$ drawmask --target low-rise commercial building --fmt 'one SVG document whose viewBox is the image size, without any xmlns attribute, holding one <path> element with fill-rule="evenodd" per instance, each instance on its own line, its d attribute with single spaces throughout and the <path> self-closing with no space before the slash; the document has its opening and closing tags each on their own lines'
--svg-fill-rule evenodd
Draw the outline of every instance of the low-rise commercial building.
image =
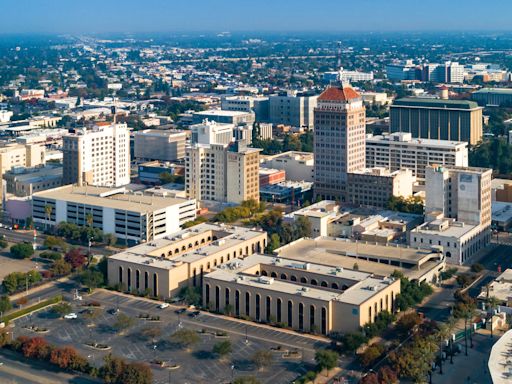
<svg viewBox="0 0 512 384">
<path fill-rule="evenodd" d="M 32 194 L 37 192 L 55 188 L 62 186 L 63 173 L 62 166 L 58 165 L 47 165 L 42 167 L 30 168 L 15 168 L 5 173 L 3 177 L 6 182 L 6 188 L 7 192 L 19 197 L 31 196 Z"/>
<path fill-rule="evenodd" d="M 302 181 L 298 182 L 292 181 L 286 181 L 278 183 L 261 186 L 260 185 L 259 192 L 260 199 L 264 201 L 280 203 L 294 203 L 298 201 L 304 202 L 306 200 L 306 194 L 312 191 L 313 183 Z"/>
<path fill-rule="evenodd" d="M 483 88 L 471 94 L 472 100 L 476 101 L 479 105 L 486 106 L 493 106 L 512 105 L 512 88 Z"/>
<path fill-rule="evenodd" d="M 262 156 L 260 166 L 264 168 L 281 169 L 286 171 L 287 180 L 294 181 L 303 181 L 314 182 L 314 157 L 313 153 L 307 152 L 289 151 L 274 155 Z"/>
<path fill-rule="evenodd" d="M 138 173 L 139 181 L 143 183 L 150 184 L 162 184 L 162 174 L 168 174 L 174 176 L 183 176 L 184 179 L 185 172 L 185 168 L 183 165 L 173 164 L 168 162 L 153 161 L 144 163 L 138 165 Z"/>
<path fill-rule="evenodd" d="M 260 122 L 262 121 L 265 122 L 269 120 L 269 98 L 262 96 L 250 96 L 239 95 L 235 96 L 229 96 L 222 98 L 221 103 L 221 109 L 230 111 L 255 112 L 255 121 Z"/>
<path fill-rule="evenodd" d="M 32 216 L 36 225 L 45 226 L 49 225 L 54 226 L 62 222 L 73 223 L 82 226 L 90 225 L 101 230 L 105 233 L 113 234 L 119 239 L 132 243 L 144 242 L 163 237 L 179 230 L 184 223 L 196 219 L 196 201 L 192 199 L 169 198 L 154 196 L 147 196 L 140 193 L 130 193 L 124 188 L 112 188 L 69 185 L 33 194 Z"/>
<path fill-rule="evenodd" d="M 194 112 L 192 119 L 193 124 L 200 124 L 206 119 L 210 121 L 214 121 L 218 123 L 231 124 L 235 126 L 242 125 L 247 125 L 252 126 L 255 121 L 255 116 L 254 112 L 233 111 L 227 110 L 216 110 L 213 109 L 204 111 Z"/>
<path fill-rule="evenodd" d="M 274 169 L 266 168 L 259 168 L 259 180 L 260 188 L 263 186 L 275 184 L 283 182 L 286 180 L 286 172 L 283 170 Z"/>
<path fill-rule="evenodd" d="M 224 311 L 229 307 L 235 316 L 246 316 L 256 321 L 283 324 L 293 329 L 318 333 L 326 335 L 332 332 L 354 332 L 364 325 L 373 322 L 381 311 L 393 311 L 396 295 L 400 293 L 400 281 L 385 277 L 378 277 L 361 271 L 336 268 L 313 262 L 300 262 L 292 258 L 263 255 L 253 255 L 241 260 L 234 260 L 205 275 L 203 287 L 203 305 L 215 311 Z"/>
<path fill-rule="evenodd" d="M 493 201 L 492 206 L 492 225 L 491 223 L 492 228 L 501 231 L 508 231 L 512 226 L 512 203 L 496 201 Z"/>
<path fill-rule="evenodd" d="M 267 237 L 265 232 L 220 224 L 204 223 L 149 242 L 128 249 L 108 258 L 108 280 L 110 285 L 119 285 L 128 290 L 141 293 L 146 292 L 153 296 L 167 299 L 177 295 L 183 287 L 202 287 L 205 274 L 230 261 L 237 260 L 262 251 L 266 247 Z"/>
</svg>

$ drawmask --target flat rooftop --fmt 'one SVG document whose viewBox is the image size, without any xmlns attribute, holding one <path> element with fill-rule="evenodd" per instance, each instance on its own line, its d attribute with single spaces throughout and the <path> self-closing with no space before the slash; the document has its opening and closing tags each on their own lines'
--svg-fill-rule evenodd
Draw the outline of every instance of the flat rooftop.
<svg viewBox="0 0 512 384">
<path fill-rule="evenodd" d="M 234 111 L 222 110 L 208 110 L 204 111 L 194 112 L 194 115 L 211 116 L 228 116 L 226 117 L 233 116 L 244 116 L 251 113 L 251 112 Z"/>
<path fill-rule="evenodd" d="M 212 255 L 262 235 L 264 232 L 243 227 L 222 225 L 223 224 L 203 223 L 177 232 L 171 235 L 132 247 L 123 252 L 114 255 L 109 258 L 116 260 L 127 261 L 136 264 L 147 264 L 148 260 L 152 260 L 152 266 L 167 269 L 171 269 L 178 265 L 185 263 L 191 263 L 200 260 L 205 257 Z M 217 234 L 218 240 L 208 243 L 203 246 L 181 254 L 162 257 L 160 255 L 162 249 L 173 248 L 173 245 L 211 230 Z"/>
<path fill-rule="evenodd" d="M 225 264 L 205 276 L 207 278 L 231 282 L 235 279 L 237 284 L 263 289 L 327 301 L 333 300 L 355 305 L 360 305 L 382 290 L 389 286 L 394 280 L 390 278 L 378 278 L 368 273 L 345 269 L 335 272 L 338 277 L 352 280 L 356 283 L 342 292 L 333 290 L 328 288 L 318 287 L 291 281 L 259 276 L 245 273 L 244 271 L 259 264 L 274 265 L 283 267 L 296 268 L 303 272 L 328 275 L 333 276 L 333 268 L 322 264 L 308 263 L 310 269 L 306 270 L 301 266 L 305 264 L 292 259 L 278 258 L 266 255 L 252 255 L 242 260 L 235 260 Z"/>
<path fill-rule="evenodd" d="M 166 208 L 170 206 L 189 202 L 193 200 L 178 198 L 171 198 L 130 193 L 125 187 L 114 188 L 87 186 L 81 186 L 67 185 L 62 187 L 40 192 L 33 194 L 34 198 L 57 200 L 65 201 L 75 203 L 91 205 L 142 213 L 147 213 Z"/>
<path fill-rule="evenodd" d="M 454 149 L 458 147 L 467 147 L 467 142 L 443 140 L 416 138 L 405 139 L 395 140 L 394 138 L 399 136 L 393 134 L 388 135 L 384 135 L 368 136 L 366 140 L 367 145 L 377 144 L 402 145 L 407 144 L 408 146 L 429 147 L 443 149 Z M 396 132 L 399 133 L 404 133 L 402 132 Z"/>
<path fill-rule="evenodd" d="M 512 88 L 483 88 L 479 90 L 474 92 L 475 93 L 480 94 L 491 93 L 512 95 Z"/>
<path fill-rule="evenodd" d="M 315 239 L 310 239 L 304 238 L 277 249 L 273 252 L 281 257 L 288 258 L 312 258 L 316 260 L 320 260 L 328 254 L 347 256 L 366 256 L 406 262 L 414 264 L 418 264 L 431 258 L 436 252 L 426 249 L 411 248 L 363 242 L 346 239 L 326 237 L 319 237 Z"/>
<path fill-rule="evenodd" d="M 505 223 L 511 220 L 512 220 L 512 203 L 501 202 L 497 201 L 493 201 L 492 204 L 492 221 L 505 222 Z"/>
<path fill-rule="evenodd" d="M 448 109 L 462 109 L 467 110 L 484 109 L 481 107 L 479 107 L 477 103 L 473 101 L 463 100 L 430 99 L 422 98 L 415 98 L 409 97 L 395 100 L 391 107 L 421 107 L 425 108 Z"/>
<path fill-rule="evenodd" d="M 439 230 L 434 228 L 438 225 L 445 219 L 435 220 L 429 223 L 425 223 L 421 225 L 411 231 L 411 235 L 414 233 L 427 234 L 441 236 L 445 237 L 460 238 L 477 228 L 479 226 L 463 223 L 450 223 L 448 227 L 444 229 Z"/>
</svg>

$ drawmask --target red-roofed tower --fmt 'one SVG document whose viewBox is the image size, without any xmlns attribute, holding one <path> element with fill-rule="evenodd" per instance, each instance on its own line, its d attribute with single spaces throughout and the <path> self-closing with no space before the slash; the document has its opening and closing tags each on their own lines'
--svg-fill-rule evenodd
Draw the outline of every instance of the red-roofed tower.
<svg viewBox="0 0 512 384">
<path fill-rule="evenodd" d="M 317 107 L 314 111 L 314 146 L 315 168 L 315 196 L 319 196 L 324 199 L 330 199 L 342 201 L 346 201 L 347 190 L 346 185 L 348 173 L 365 168 L 365 109 L 360 94 L 348 85 L 333 86 L 326 89 L 317 99 Z"/>
</svg>

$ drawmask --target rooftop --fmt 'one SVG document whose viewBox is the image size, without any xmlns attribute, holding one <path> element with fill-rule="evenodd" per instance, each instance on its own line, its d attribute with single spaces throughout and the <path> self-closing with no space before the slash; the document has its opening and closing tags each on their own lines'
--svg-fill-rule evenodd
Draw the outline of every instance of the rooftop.
<svg viewBox="0 0 512 384">
<path fill-rule="evenodd" d="M 34 198 L 57 200 L 112 208 L 142 213 L 147 213 L 166 208 L 173 205 L 186 203 L 192 201 L 187 199 L 152 196 L 143 195 L 142 193 L 131 193 L 124 187 L 118 188 L 114 188 L 87 186 L 81 186 L 68 185 L 61 187 L 33 194 Z"/>
<path fill-rule="evenodd" d="M 477 103 L 473 101 L 463 100 L 455 100 L 437 99 L 415 98 L 402 98 L 394 101 L 391 107 L 398 106 L 406 106 L 421 107 L 430 108 L 453 109 L 466 109 L 464 110 L 482 109 Z"/>
<path fill-rule="evenodd" d="M 251 112 L 236 111 L 220 110 L 212 110 L 214 109 L 210 110 L 194 112 L 194 115 L 215 116 L 244 116 L 251 113 Z"/>
<path fill-rule="evenodd" d="M 344 102 L 355 99 L 360 99 L 361 95 L 352 88 L 350 87 L 329 87 L 325 90 L 324 90 L 317 100 L 320 101 L 339 101 Z"/>
<path fill-rule="evenodd" d="M 467 142 L 444 140 L 430 139 L 416 138 L 412 138 L 410 133 L 406 132 L 396 132 L 388 135 L 375 135 L 377 136 L 369 135 L 367 136 L 366 141 L 367 145 L 369 144 L 376 143 L 380 144 L 387 143 L 395 143 L 399 145 L 405 143 L 411 146 L 416 146 L 442 148 L 453 149 L 457 147 L 467 147 Z"/>
<path fill-rule="evenodd" d="M 498 93 L 503 94 L 512 95 L 512 88 L 483 88 L 479 90 L 474 92 L 475 93 Z"/>
<path fill-rule="evenodd" d="M 136 264 L 148 264 L 148 260 L 152 266 L 167 269 L 171 269 L 184 263 L 190 263 L 222 251 L 264 234 L 264 232 L 243 227 L 229 226 L 222 224 L 206 223 L 202 223 L 187 229 L 182 230 L 164 238 L 156 239 L 148 243 L 138 245 L 110 257 L 114 259 L 126 261 Z M 191 239 L 195 237 L 209 232 L 213 232 L 211 241 L 200 247 L 189 251 L 175 255 L 161 257 L 164 249 L 173 249 L 174 245 L 187 239 Z M 217 240 L 213 240 L 215 236 Z"/>
</svg>

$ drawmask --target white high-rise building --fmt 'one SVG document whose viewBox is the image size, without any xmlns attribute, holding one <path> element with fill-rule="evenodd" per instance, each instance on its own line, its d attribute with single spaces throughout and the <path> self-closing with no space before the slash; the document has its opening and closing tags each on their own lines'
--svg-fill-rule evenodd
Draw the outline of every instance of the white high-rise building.
<svg viewBox="0 0 512 384">
<path fill-rule="evenodd" d="M 228 123 L 220 123 L 206 119 L 202 123 L 191 125 L 190 129 L 192 133 L 191 140 L 193 144 L 201 144 L 205 145 L 216 144 L 228 144 L 232 142 L 234 134 L 233 132 L 235 127 L 234 124 Z"/>
<path fill-rule="evenodd" d="M 130 183 L 130 143 L 129 130 L 126 124 L 112 124 L 99 126 L 89 129 L 84 128 L 78 129 L 73 133 L 63 136 L 63 184 L 69 184 L 88 185 L 110 187 L 119 187 Z"/>
</svg>

